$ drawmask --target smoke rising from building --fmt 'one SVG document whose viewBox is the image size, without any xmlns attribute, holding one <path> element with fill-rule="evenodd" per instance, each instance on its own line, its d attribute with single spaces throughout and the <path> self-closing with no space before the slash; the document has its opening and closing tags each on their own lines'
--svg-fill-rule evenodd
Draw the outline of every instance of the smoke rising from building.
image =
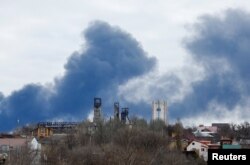
<svg viewBox="0 0 250 165">
<path fill-rule="evenodd" d="M 156 66 L 156 59 L 148 57 L 137 41 L 129 34 L 116 27 L 113 27 L 106 23 L 98 21 L 93 23 L 83 33 L 86 40 L 86 44 L 83 51 L 74 52 L 69 58 L 65 65 L 65 72 L 64 76 L 56 78 L 53 83 L 49 86 L 38 84 L 28 84 L 21 89 L 15 91 L 9 96 L 4 96 L 0 94 L 0 131 L 12 129 L 16 126 L 16 122 L 19 118 L 21 124 L 62 117 L 71 117 L 81 119 L 87 118 L 87 116 L 92 109 L 92 102 L 94 97 L 101 97 L 108 107 L 103 106 L 103 110 L 112 115 L 112 103 L 120 98 L 125 101 L 126 105 L 132 110 L 137 111 L 137 114 L 143 116 L 150 118 L 151 114 L 150 102 L 153 100 L 163 99 L 168 101 L 169 119 L 183 118 L 190 118 L 205 114 L 222 114 L 234 114 L 239 115 L 247 110 L 250 98 L 250 87 L 249 83 L 250 77 L 248 66 L 250 66 L 250 14 L 240 10 L 227 10 L 221 17 L 210 15 L 202 16 L 199 20 L 193 27 L 195 35 L 184 40 L 185 49 L 189 52 L 190 63 L 190 67 L 177 72 L 166 71 L 166 74 L 148 74 Z M 250 117 L 246 112 L 244 116 L 239 116 L 238 120 L 244 117 Z M 194 69 L 201 68 L 201 72 Z M 216 107 L 220 107 L 219 111 Z"/>
<path fill-rule="evenodd" d="M 86 41 L 86 47 L 83 52 L 74 52 L 69 58 L 64 67 L 65 68 L 65 72 L 64 76 L 55 79 L 54 83 L 49 87 L 37 84 L 28 84 L 21 89 L 13 92 L 10 96 L 3 98 L 0 105 L 0 119 L 1 131 L 15 128 L 17 119 L 19 119 L 21 124 L 47 120 L 55 118 L 64 118 L 65 116 L 69 118 L 82 119 L 86 118 L 89 112 L 92 108 L 92 101 L 95 96 L 99 96 L 107 100 L 111 97 L 116 97 L 116 93 L 119 85 L 123 84 L 131 78 L 145 74 L 155 66 L 156 59 L 148 57 L 139 44 L 131 35 L 123 31 L 117 27 L 113 27 L 104 22 L 96 21 L 91 24 L 84 32 L 83 34 Z M 110 107 L 112 107 L 112 103 L 110 103 Z M 109 109 L 112 113 L 112 108 Z"/>
</svg>

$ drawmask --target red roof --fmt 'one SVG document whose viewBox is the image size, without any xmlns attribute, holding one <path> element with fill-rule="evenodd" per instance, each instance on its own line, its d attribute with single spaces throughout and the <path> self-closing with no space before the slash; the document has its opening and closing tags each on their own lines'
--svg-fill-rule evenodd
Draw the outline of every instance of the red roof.
<svg viewBox="0 0 250 165">
<path fill-rule="evenodd" d="M 0 138 L 0 146 L 2 145 L 6 145 L 11 146 L 15 148 L 16 147 L 20 147 L 25 145 L 27 141 L 27 139 L 23 138 Z"/>
</svg>

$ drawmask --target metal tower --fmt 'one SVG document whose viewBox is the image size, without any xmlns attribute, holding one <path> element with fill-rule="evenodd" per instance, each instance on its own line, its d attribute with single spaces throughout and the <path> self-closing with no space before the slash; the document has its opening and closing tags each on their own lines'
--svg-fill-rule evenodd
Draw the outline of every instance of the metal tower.
<svg viewBox="0 0 250 165">
<path fill-rule="evenodd" d="M 152 104 L 152 120 L 160 120 L 164 121 L 165 124 L 167 124 L 167 105 L 166 101 L 158 100 L 157 101 L 153 101 Z"/>
<path fill-rule="evenodd" d="M 120 114 L 119 109 L 119 102 L 115 102 L 114 105 L 114 119 L 120 120 L 119 119 L 119 112 Z"/>
<path fill-rule="evenodd" d="M 129 112 L 129 108 L 122 108 L 121 117 L 121 122 L 125 124 L 126 124 L 127 120 L 129 123 L 130 121 L 128 117 Z"/>
<path fill-rule="evenodd" d="M 93 122 L 96 123 L 100 121 L 101 119 L 101 98 L 94 98 L 94 115 Z"/>
</svg>

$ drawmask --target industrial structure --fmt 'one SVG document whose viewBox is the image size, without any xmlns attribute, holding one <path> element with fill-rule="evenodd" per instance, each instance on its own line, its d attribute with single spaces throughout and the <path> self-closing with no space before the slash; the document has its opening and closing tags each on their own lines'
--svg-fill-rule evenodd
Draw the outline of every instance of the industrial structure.
<svg viewBox="0 0 250 165">
<path fill-rule="evenodd" d="M 130 122 L 128 115 L 129 113 L 129 108 L 125 107 L 126 108 L 121 108 L 121 113 L 120 111 L 120 107 L 119 102 L 114 102 L 114 120 L 116 120 L 120 121 L 125 124 L 131 123 Z M 94 98 L 94 110 L 93 123 L 99 123 L 97 122 L 101 121 L 102 117 L 101 110 L 101 104 L 102 106 L 101 98 Z"/>
<path fill-rule="evenodd" d="M 55 133 L 59 133 L 57 132 L 63 133 L 61 132 L 66 132 L 71 129 L 76 127 L 79 123 L 80 122 L 39 122 L 38 124 L 37 122 L 37 127 L 33 130 L 32 134 L 37 137 L 41 138 L 45 137 L 49 137 L 53 135 Z"/>
<path fill-rule="evenodd" d="M 127 108 L 122 108 L 121 115 L 121 122 L 125 124 L 130 124 L 130 121 L 128 117 L 129 112 L 129 108 L 125 107 Z"/>
<path fill-rule="evenodd" d="M 152 104 L 152 118 L 153 122 L 155 120 L 160 120 L 164 121 L 164 122 L 167 126 L 167 105 L 166 101 L 160 100 L 155 100 L 157 101 L 153 101 Z"/>
<path fill-rule="evenodd" d="M 94 113 L 93 122 L 96 123 L 101 121 L 101 116 L 102 118 L 101 113 L 101 104 L 102 106 L 101 98 L 94 98 Z"/>
<path fill-rule="evenodd" d="M 114 105 L 114 118 L 115 120 L 119 120 L 120 116 L 120 111 L 119 102 L 115 102 Z"/>
</svg>

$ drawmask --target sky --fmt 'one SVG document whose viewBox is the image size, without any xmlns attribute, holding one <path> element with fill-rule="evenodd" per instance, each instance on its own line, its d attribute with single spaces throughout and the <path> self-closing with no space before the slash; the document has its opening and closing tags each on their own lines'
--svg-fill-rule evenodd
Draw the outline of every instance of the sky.
<svg viewBox="0 0 250 165">
<path fill-rule="evenodd" d="M 50 0 L 38 1 L 30 0 L 14 1 L 1 0 L 0 5 L 0 93 L 0 125 L 11 120 L 8 125 L 4 127 L 0 126 L 0 130 L 12 129 L 15 125 L 17 118 L 23 124 L 45 120 L 77 120 L 88 117 L 91 113 L 93 97 L 100 96 L 106 103 L 103 108 L 106 115 L 112 114 L 111 108 L 112 102 L 119 100 L 123 105 L 131 108 L 130 113 L 141 117 L 150 118 L 150 105 L 153 99 L 167 100 L 169 107 L 169 120 L 173 122 L 179 117 L 186 124 L 209 124 L 213 122 L 241 122 L 247 120 L 250 116 L 245 115 L 248 111 L 250 87 L 247 83 L 250 77 L 248 72 L 249 46 L 250 22 L 249 18 L 250 8 L 246 0 L 203 0 L 181 0 L 177 1 L 167 0 L 148 1 L 144 0 L 132 1 L 113 0 L 105 1 L 98 0 L 88 1 L 82 0 L 62 1 Z M 104 40 L 106 44 L 102 44 Z"/>
</svg>

